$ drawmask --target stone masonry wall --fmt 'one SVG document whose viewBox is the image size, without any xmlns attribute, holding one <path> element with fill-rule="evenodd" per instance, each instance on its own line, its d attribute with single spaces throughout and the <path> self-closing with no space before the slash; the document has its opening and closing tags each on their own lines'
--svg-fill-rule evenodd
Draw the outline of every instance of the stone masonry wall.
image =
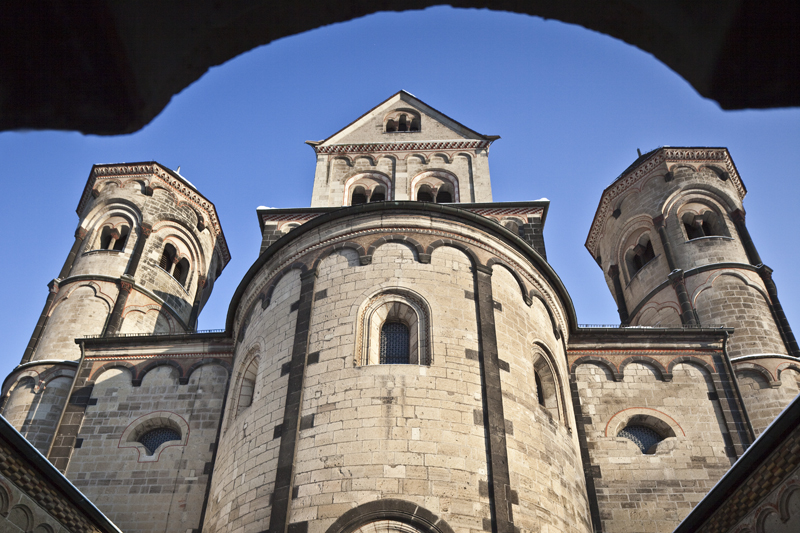
<svg viewBox="0 0 800 533">
<path fill-rule="evenodd" d="M 692 363 L 679 363 L 674 366 L 672 382 L 665 382 L 653 366 L 641 363 L 630 363 L 625 367 L 622 381 L 616 382 L 607 367 L 591 364 L 580 364 L 575 371 L 576 384 L 581 403 L 581 409 L 603 531 L 607 533 L 667 533 L 672 531 L 682 519 L 728 469 L 732 462 L 726 449 L 728 437 L 720 405 L 708 371 Z M 661 442 L 654 454 L 644 454 L 632 441 L 615 435 L 633 415 L 655 418 L 670 426 L 674 435 Z"/>
<path fill-rule="evenodd" d="M 292 309 L 299 296 L 300 278 L 299 271 L 295 270 L 288 273 L 280 280 L 272 293 L 269 305 L 264 309 L 258 303 L 249 318 L 247 329 L 236 347 L 233 375 L 214 473 L 204 528 L 208 533 L 258 532 L 268 528 L 270 514 L 270 498 L 273 491 L 280 439 L 276 437 L 276 427 L 283 421 L 287 379 L 281 367 L 288 360 L 293 342 L 297 311 Z M 253 357 L 258 357 L 258 367 L 251 405 L 239 411 L 238 407 L 242 386 L 242 376 Z"/>
<path fill-rule="evenodd" d="M 568 386 L 566 360 L 561 343 L 555 338 L 552 325 L 541 301 L 536 298 L 529 308 L 523 300 L 518 283 L 506 269 L 496 265 L 492 277 L 493 297 L 496 302 L 495 315 L 503 392 L 503 401 L 511 478 L 511 489 L 517 491 L 519 503 L 513 506 L 514 523 L 524 531 L 568 532 L 591 531 L 591 523 L 572 407 Z M 557 407 L 554 414 L 539 403 L 533 360 L 539 356 L 547 357 L 555 368 Z"/>
<path fill-rule="evenodd" d="M 219 365 L 204 365 L 193 372 L 186 385 L 180 385 L 172 367 L 159 366 L 145 374 L 140 387 L 132 386 L 130 373 L 113 367 L 100 375 L 96 380 L 66 475 L 95 505 L 126 533 L 182 532 L 198 528 L 208 479 L 227 379 L 227 371 Z M 141 423 L 150 418 L 156 420 L 170 416 L 179 421 L 184 444 L 175 441 L 162 445 L 160 453 L 149 456 L 144 448 L 136 448 L 135 436 Z"/>
<path fill-rule="evenodd" d="M 734 367 L 740 390 L 745 403 L 750 421 L 757 435 L 764 431 L 767 427 L 797 396 L 800 392 L 800 373 L 794 360 L 789 362 L 785 359 L 769 358 L 759 358 L 758 360 L 734 361 Z M 779 365 L 784 367 L 780 372 L 776 371 Z M 785 368 L 791 364 L 795 368 Z"/>
</svg>

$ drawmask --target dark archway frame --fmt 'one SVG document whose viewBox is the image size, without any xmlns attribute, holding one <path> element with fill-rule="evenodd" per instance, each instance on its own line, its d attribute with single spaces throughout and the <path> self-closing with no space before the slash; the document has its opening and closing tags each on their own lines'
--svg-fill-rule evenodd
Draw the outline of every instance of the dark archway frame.
<svg viewBox="0 0 800 533">
<path fill-rule="evenodd" d="M 174 96 L 203 75 L 209 69 L 258 46 L 313 29 L 383 11 L 417 10 L 442 3 L 422 0 L 387 0 L 380 2 L 339 1 L 334 9 L 322 9 L 312 0 L 254 0 L 250 2 L 218 2 L 210 0 L 175 0 L 168 2 L 124 2 L 116 0 L 86 0 L 65 8 L 60 2 L 15 2 L 5 7 L 0 32 L 0 130 L 25 129 L 75 130 L 88 134 L 121 134 L 137 131 L 159 114 Z M 800 106 L 800 4 L 793 2 L 657 0 L 645 3 L 616 0 L 597 2 L 589 0 L 453 0 L 447 3 L 457 8 L 484 8 L 558 20 L 610 35 L 650 53 L 688 81 L 700 95 L 716 100 L 724 109 Z"/>
</svg>

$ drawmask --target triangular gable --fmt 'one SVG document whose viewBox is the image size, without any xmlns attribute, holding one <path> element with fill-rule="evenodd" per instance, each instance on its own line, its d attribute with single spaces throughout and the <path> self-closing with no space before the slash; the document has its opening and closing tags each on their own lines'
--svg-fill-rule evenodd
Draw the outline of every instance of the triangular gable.
<svg viewBox="0 0 800 533">
<path fill-rule="evenodd" d="M 405 91 L 401 90 L 325 140 L 317 142 L 308 142 L 313 146 L 372 143 L 379 142 L 425 141 L 442 140 L 495 140 L 497 136 L 486 136 L 476 132 L 443 114 Z M 417 132 L 384 133 L 384 119 L 388 113 L 404 109 L 419 112 L 421 120 L 421 130 Z"/>
</svg>

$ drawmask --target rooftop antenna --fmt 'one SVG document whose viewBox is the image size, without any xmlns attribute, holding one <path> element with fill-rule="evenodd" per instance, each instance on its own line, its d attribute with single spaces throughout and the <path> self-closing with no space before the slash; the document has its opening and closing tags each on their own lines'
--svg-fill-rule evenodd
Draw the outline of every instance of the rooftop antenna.
<svg viewBox="0 0 800 533">
<path fill-rule="evenodd" d="M 638 157 L 641 157 L 642 155 L 641 151 L 638 147 L 637 149 Z"/>
</svg>

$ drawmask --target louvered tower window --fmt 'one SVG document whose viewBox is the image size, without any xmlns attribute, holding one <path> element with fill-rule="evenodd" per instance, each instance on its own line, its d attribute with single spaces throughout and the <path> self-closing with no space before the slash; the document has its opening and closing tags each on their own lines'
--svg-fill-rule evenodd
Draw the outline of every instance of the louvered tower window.
<svg viewBox="0 0 800 533">
<path fill-rule="evenodd" d="M 409 328 L 404 324 L 400 322 L 385 322 L 381 328 L 380 343 L 380 364 L 409 364 Z"/>
<path fill-rule="evenodd" d="M 619 432 L 617 436 L 627 438 L 636 444 L 643 453 L 648 453 L 653 447 L 664 439 L 661 435 L 650 427 L 639 425 L 628 425 Z"/>
<path fill-rule="evenodd" d="M 164 427 L 151 430 L 142 435 L 138 440 L 146 449 L 148 455 L 152 455 L 159 446 L 166 442 L 173 441 L 181 441 L 181 435 L 174 429 Z"/>
</svg>

